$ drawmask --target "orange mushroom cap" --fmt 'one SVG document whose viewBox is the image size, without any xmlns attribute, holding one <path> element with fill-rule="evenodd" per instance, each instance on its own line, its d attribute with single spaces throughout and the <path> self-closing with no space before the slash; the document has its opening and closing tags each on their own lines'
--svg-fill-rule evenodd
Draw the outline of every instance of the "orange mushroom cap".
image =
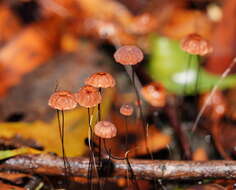
<svg viewBox="0 0 236 190">
<path fill-rule="evenodd" d="M 107 88 L 114 87 L 116 83 L 114 77 L 113 79 L 112 75 L 106 72 L 98 72 L 93 74 L 85 80 L 85 84 L 88 85 L 90 85 L 97 88 Z"/>
<path fill-rule="evenodd" d="M 97 88 L 94 87 L 89 85 L 86 85 L 82 87 L 78 92 L 74 94 L 75 100 L 80 106 L 88 108 L 94 107 L 99 104 L 101 103 L 102 99 L 101 95 Z"/>
<path fill-rule="evenodd" d="M 181 41 L 181 48 L 184 52 L 185 51 L 190 54 L 199 55 L 203 56 L 212 52 L 213 49 L 211 45 L 208 40 L 205 39 L 201 36 L 197 34 L 193 33 L 188 35 L 184 38 Z"/>
<path fill-rule="evenodd" d="M 112 123 L 108 121 L 101 121 L 97 123 L 94 127 L 94 131 L 95 135 L 101 138 L 107 139 L 115 137 L 117 134 L 117 130 L 116 126 Z"/>
<path fill-rule="evenodd" d="M 210 93 L 206 93 L 200 96 L 199 102 L 199 106 L 200 110 L 206 103 L 207 105 L 207 106 L 203 114 L 204 115 L 211 118 L 213 120 L 218 120 L 223 117 L 226 112 L 227 108 L 226 109 L 227 105 L 225 99 L 221 91 L 216 91 L 211 98 L 212 99 L 208 99 L 210 98 Z"/>
<path fill-rule="evenodd" d="M 131 116 L 132 115 L 134 110 L 132 105 L 128 104 L 123 104 L 120 108 L 120 113 L 125 116 Z"/>
<path fill-rule="evenodd" d="M 155 82 L 151 82 L 151 83 L 145 86 L 141 89 L 141 93 L 145 100 L 150 104 L 155 107 L 161 107 L 165 106 L 166 102 L 167 93 L 165 88 L 159 83 Z"/>
<path fill-rule="evenodd" d="M 134 65 L 142 61 L 144 57 L 143 53 L 140 48 L 137 47 L 133 45 L 126 45 L 121 47 L 115 52 L 114 57 L 115 61 L 121 64 L 126 65 Z"/>
<path fill-rule="evenodd" d="M 48 105 L 54 109 L 61 110 L 69 110 L 73 109 L 77 106 L 77 102 L 76 102 L 74 97 L 73 94 L 68 91 L 56 91 L 58 92 L 54 92 L 50 97 L 48 103 Z"/>
</svg>

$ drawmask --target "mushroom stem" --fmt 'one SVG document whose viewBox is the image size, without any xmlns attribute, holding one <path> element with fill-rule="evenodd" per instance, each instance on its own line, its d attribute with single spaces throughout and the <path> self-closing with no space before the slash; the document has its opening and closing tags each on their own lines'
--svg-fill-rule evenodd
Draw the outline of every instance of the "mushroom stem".
<svg viewBox="0 0 236 190">
<path fill-rule="evenodd" d="M 188 59 L 187 63 L 186 72 L 185 80 L 183 88 L 183 96 L 187 95 L 186 94 L 188 79 L 187 80 L 188 76 L 188 71 L 191 65 L 191 63 L 193 55 L 192 54 L 188 54 L 188 58 L 186 59 Z"/>
<path fill-rule="evenodd" d="M 145 142 L 145 147 L 148 155 L 149 154 L 151 157 L 152 160 L 153 158 L 153 157 L 149 149 L 148 145 L 147 134 L 146 123 L 143 112 L 141 104 L 141 100 L 140 95 L 136 86 L 135 81 L 135 71 L 133 66 L 131 66 L 132 70 L 132 79 L 131 79 L 132 81 L 136 96 L 138 106 L 140 114 L 140 116 L 142 123 L 143 130 L 144 134 Z"/>
<path fill-rule="evenodd" d="M 201 69 L 200 71 L 201 68 L 200 63 L 201 59 L 200 61 L 200 56 L 197 55 L 197 60 L 198 64 L 197 65 L 197 69 L 196 78 L 197 76 L 195 83 L 195 94 L 197 94 L 198 90 L 199 83 L 200 77 L 200 73 Z"/>
<path fill-rule="evenodd" d="M 99 137 L 99 154 L 98 152 L 99 159 L 98 164 L 99 162 L 99 168 L 101 165 L 101 143 L 102 145 L 101 141 L 101 137 Z M 101 103 L 99 103 L 98 106 L 98 122 L 101 121 Z M 102 88 L 99 88 L 100 95 L 102 92 Z"/>
<path fill-rule="evenodd" d="M 128 119 L 126 115 L 124 121 L 125 119 L 125 128 L 126 132 L 125 141 L 125 149 L 128 150 Z"/>
<path fill-rule="evenodd" d="M 70 171 L 70 166 L 66 156 L 64 144 L 64 122 L 65 124 L 64 119 L 64 111 L 62 110 L 57 110 L 57 115 L 59 131 L 60 139 L 61 143 L 62 155 L 64 166 L 64 172 L 65 178 L 64 183 L 65 181 L 66 186 L 69 186 L 68 181 L 68 179 Z"/>
<path fill-rule="evenodd" d="M 114 159 L 115 160 L 124 160 L 127 162 L 128 170 L 129 174 L 130 172 L 130 177 L 131 181 L 134 186 L 136 190 L 140 190 L 139 186 L 136 179 L 136 175 L 134 173 L 128 157 L 128 155 L 129 151 L 126 151 L 125 155 L 126 156 L 122 158 L 118 157 L 112 155 L 111 150 L 108 149 L 106 143 L 106 139 L 103 139 L 104 147 L 105 150 L 109 157 L 110 158 Z"/>
<path fill-rule="evenodd" d="M 88 170 L 88 174 L 87 176 L 90 187 L 90 189 L 93 189 L 92 177 L 93 175 L 93 163 L 95 158 L 94 153 L 94 144 L 92 143 L 93 141 L 93 133 L 91 123 L 90 107 L 89 109 L 88 107 L 88 119 L 89 135 L 88 141 L 90 152 L 89 165 Z M 96 164 L 94 162 L 94 164 L 96 168 Z"/>
</svg>

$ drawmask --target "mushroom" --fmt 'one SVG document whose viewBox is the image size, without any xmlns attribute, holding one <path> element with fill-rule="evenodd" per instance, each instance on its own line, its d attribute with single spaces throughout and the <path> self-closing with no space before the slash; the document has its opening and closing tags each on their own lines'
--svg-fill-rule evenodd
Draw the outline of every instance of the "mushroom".
<svg viewBox="0 0 236 190">
<path fill-rule="evenodd" d="M 94 107 L 101 103 L 102 99 L 101 95 L 97 88 L 94 87 L 89 85 L 86 85 L 81 88 L 80 89 L 77 93 L 74 93 L 74 97 L 76 102 L 81 106 L 89 109 L 90 108 Z"/>
<path fill-rule="evenodd" d="M 211 45 L 208 40 L 204 39 L 201 35 L 194 33 L 188 35 L 181 40 L 181 48 L 184 52 L 185 51 L 190 54 L 203 56 L 208 54 L 212 52 L 213 49 Z"/>
<path fill-rule="evenodd" d="M 155 107 L 164 107 L 166 103 L 167 95 L 167 94 L 166 90 L 162 84 L 156 82 L 152 82 L 147 85 L 146 85 L 141 89 L 141 93 L 145 100 L 150 104 Z"/>
<path fill-rule="evenodd" d="M 95 135 L 103 139 L 109 139 L 115 137 L 117 134 L 117 129 L 114 124 L 108 121 L 99 121 L 94 127 L 94 131 Z"/>
<path fill-rule="evenodd" d="M 196 55 L 199 60 L 199 56 L 204 56 L 212 52 L 213 48 L 209 41 L 205 39 L 200 35 L 195 33 L 192 33 L 183 38 L 180 43 L 180 46 L 182 50 L 190 54 L 189 57 L 188 67 L 187 70 L 189 69 L 191 62 L 192 55 Z M 200 64 L 198 64 L 197 73 L 197 78 L 195 84 L 195 92 L 199 91 L 198 90 L 198 84 L 200 72 Z M 200 60 L 199 61 L 200 63 Z"/>
<path fill-rule="evenodd" d="M 146 131 L 146 127 L 145 129 L 146 124 L 143 113 L 141 104 L 140 95 L 137 88 L 135 84 L 135 76 L 134 65 L 135 65 L 142 61 L 144 57 L 143 53 L 139 47 L 132 45 L 125 45 L 116 50 L 115 54 L 114 52 L 114 57 L 115 61 L 125 66 L 130 66 L 132 70 L 132 76 L 131 80 L 133 84 L 133 86 L 135 90 L 136 98 L 138 103 L 139 111 L 141 117 L 143 130 L 144 132 L 145 141 L 147 152 L 149 152 L 148 147 Z"/>
<path fill-rule="evenodd" d="M 128 104 L 123 104 L 120 108 L 120 114 L 122 114 L 124 116 L 131 116 L 132 115 L 134 110 L 132 105 Z"/>
<path fill-rule="evenodd" d="M 67 161 L 64 144 L 64 124 L 65 126 L 64 119 L 64 111 L 67 110 L 71 110 L 75 108 L 76 108 L 77 104 L 72 93 L 68 91 L 55 91 L 50 97 L 48 101 L 48 105 L 52 108 L 57 110 L 57 114 L 59 131 L 61 143 L 62 152 L 64 165 L 64 172 L 66 177 L 65 180 L 66 181 L 70 171 L 70 166 L 68 161 Z"/>
<path fill-rule="evenodd" d="M 132 115 L 134 110 L 132 105 L 130 104 L 123 104 L 120 108 L 120 114 L 124 116 L 125 118 L 125 125 L 126 131 L 125 142 L 125 146 L 127 150 L 128 147 L 128 120 L 127 120 L 129 116 L 130 116 Z"/>
<path fill-rule="evenodd" d="M 94 141 L 94 140 L 91 123 L 90 108 L 94 107 L 101 103 L 102 99 L 102 97 L 100 93 L 97 88 L 94 87 L 89 85 L 86 85 L 81 88 L 80 88 L 78 92 L 74 93 L 75 101 L 81 106 L 87 108 L 88 112 L 88 125 L 90 134 L 89 141 L 89 146 L 91 154 L 91 158 L 90 158 L 91 160 L 93 156 L 94 158 L 94 147 L 92 142 Z M 92 171 L 93 171 L 89 166 L 89 175 L 92 175 Z"/>
<path fill-rule="evenodd" d="M 112 75 L 106 72 L 98 72 L 93 74 L 85 80 L 85 84 L 88 85 L 90 85 L 96 88 L 98 88 L 100 93 L 102 93 L 102 88 L 109 88 L 114 87 L 116 83 L 115 80 Z M 98 107 L 98 121 L 101 121 L 101 103 L 99 103 L 97 107 Z M 99 163 L 101 160 L 101 139 L 99 136 Z"/>
<path fill-rule="evenodd" d="M 97 88 L 109 88 L 114 87 L 116 83 L 115 80 L 112 75 L 106 72 L 98 72 L 93 74 L 85 80 L 85 84 L 88 85 L 90 85 Z"/>
</svg>

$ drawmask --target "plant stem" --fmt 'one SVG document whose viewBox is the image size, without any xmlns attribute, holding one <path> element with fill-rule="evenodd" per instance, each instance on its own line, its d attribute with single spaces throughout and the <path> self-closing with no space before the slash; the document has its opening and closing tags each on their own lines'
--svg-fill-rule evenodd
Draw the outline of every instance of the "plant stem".
<svg viewBox="0 0 236 190">
<path fill-rule="evenodd" d="M 137 102 L 139 110 L 142 123 L 143 133 L 144 131 L 145 145 L 146 148 L 147 154 L 151 155 L 150 152 L 147 141 L 147 134 L 146 123 L 143 112 L 141 104 L 141 100 L 140 95 L 137 88 L 135 84 L 135 71 L 133 66 L 131 66 L 132 70 L 132 79 L 131 79 L 132 81 L 136 96 L 137 100 Z"/>
<path fill-rule="evenodd" d="M 62 157 L 64 165 L 64 173 L 65 177 L 64 182 L 66 185 L 67 186 L 69 186 L 68 179 L 69 175 L 68 174 L 67 166 L 69 166 L 69 162 L 67 162 L 66 157 L 64 143 L 64 111 L 57 110 L 57 116 L 58 122 L 59 132 L 61 144 L 62 153 Z M 61 118 L 63 119 L 61 121 L 60 117 Z M 60 115 L 61 112 L 61 116 Z"/>
</svg>

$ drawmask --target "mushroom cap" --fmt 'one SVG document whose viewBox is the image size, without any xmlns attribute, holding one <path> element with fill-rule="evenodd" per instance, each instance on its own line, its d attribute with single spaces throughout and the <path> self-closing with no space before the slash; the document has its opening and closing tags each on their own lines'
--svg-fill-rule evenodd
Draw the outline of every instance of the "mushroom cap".
<svg viewBox="0 0 236 190">
<path fill-rule="evenodd" d="M 166 94 L 166 89 L 159 83 L 155 82 L 151 82 L 151 83 L 145 86 L 141 89 L 141 93 L 145 100 L 150 104 L 155 107 L 161 107 L 165 106 L 166 102 L 167 92 Z"/>
<path fill-rule="evenodd" d="M 142 61 L 144 57 L 143 53 L 140 48 L 136 47 L 138 46 L 130 45 L 126 45 L 121 47 L 115 52 L 114 57 L 115 61 L 121 64 L 126 65 L 134 65 Z"/>
<path fill-rule="evenodd" d="M 224 116 L 227 110 L 227 104 L 223 95 L 221 91 L 217 90 L 212 96 L 210 100 L 209 98 L 211 93 L 205 93 L 200 96 L 199 103 L 199 109 L 200 109 L 206 104 L 207 104 L 206 108 L 203 113 L 203 115 L 209 117 L 213 120 L 218 120 Z"/>
<path fill-rule="evenodd" d="M 101 138 L 107 139 L 115 137 L 117 134 L 117 130 L 116 126 L 112 123 L 108 121 L 101 121 L 97 123 L 96 124 L 94 127 L 94 131 L 95 135 Z"/>
<path fill-rule="evenodd" d="M 101 95 L 97 88 L 94 87 L 89 85 L 86 85 L 81 88 L 80 89 L 77 93 L 74 94 L 75 100 L 80 106 L 88 108 L 94 107 L 99 104 L 101 103 L 102 99 Z"/>
<path fill-rule="evenodd" d="M 85 84 L 88 85 L 90 85 L 97 88 L 107 88 L 114 87 L 116 83 L 114 77 L 113 79 L 112 75 L 106 72 L 98 72 L 93 74 L 85 80 Z"/>
<path fill-rule="evenodd" d="M 203 56 L 212 52 L 213 49 L 211 45 L 208 40 L 205 39 L 201 36 L 197 34 L 193 33 L 188 35 L 184 38 L 181 41 L 181 46 L 182 50 L 183 50 L 190 54 L 199 55 Z"/>
<path fill-rule="evenodd" d="M 123 104 L 120 108 L 120 113 L 125 116 L 131 116 L 132 115 L 134 110 L 132 105 L 128 104 Z"/>
<path fill-rule="evenodd" d="M 61 110 L 69 110 L 73 109 L 77 106 L 77 102 L 76 102 L 74 97 L 73 94 L 68 91 L 55 91 L 50 97 L 48 101 L 48 105 L 54 109 Z"/>
</svg>

